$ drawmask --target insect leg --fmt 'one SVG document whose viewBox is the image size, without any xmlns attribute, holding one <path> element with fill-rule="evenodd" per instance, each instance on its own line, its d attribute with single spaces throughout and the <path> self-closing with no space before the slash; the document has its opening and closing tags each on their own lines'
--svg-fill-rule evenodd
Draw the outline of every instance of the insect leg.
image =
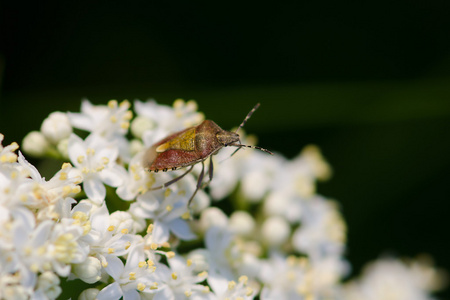
<svg viewBox="0 0 450 300">
<path fill-rule="evenodd" d="M 212 180 L 213 176 L 213 165 L 212 154 L 210 157 L 209 173 L 209 183 Z"/>
<path fill-rule="evenodd" d="M 204 175 L 204 161 L 201 161 L 202 165 L 202 169 L 199 175 L 196 188 L 193 194 L 190 198 L 188 202 L 188 207 L 189 207 L 193 199 L 200 187 L 201 187 Z"/>
<path fill-rule="evenodd" d="M 203 183 L 202 188 L 204 188 L 212 181 L 213 175 L 213 165 L 212 156 L 210 156 L 210 163 L 208 171 L 209 179 L 207 182 Z"/>
<path fill-rule="evenodd" d="M 150 188 L 150 190 L 156 190 L 161 189 L 167 187 L 183 178 L 186 175 L 193 169 L 194 165 L 192 165 L 187 171 L 178 177 L 175 178 L 167 182 L 160 186 L 156 187 Z"/>
<path fill-rule="evenodd" d="M 231 157 L 239 150 L 243 147 L 239 147 L 229 156 Z"/>
</svg>

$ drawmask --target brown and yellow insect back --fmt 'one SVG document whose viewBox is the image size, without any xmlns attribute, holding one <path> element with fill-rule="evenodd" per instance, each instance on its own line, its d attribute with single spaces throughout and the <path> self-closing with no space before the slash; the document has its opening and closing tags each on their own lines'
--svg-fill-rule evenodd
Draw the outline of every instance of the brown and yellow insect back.
<svg viewBox="0 0 450 300">
<path fill-rule="evenodd" d="M 170 171 L 191 166 L 185 173 L 160 186 L 150 189 L 155 190 L 167 187 L 176 182 L 192 171 L 194 165 L 200 162 L 202 163 L 202 169 L 199 175 L 196 188 L 188 203 L 189 206 L 199 188 L 206 186 L 212 180 L 213 174 L 213 170 L 212 155 L 216 154 L 222 147 L 232 146 L 237 148 L 233 155 L 243 147 L 255 148 L 273 155 L 273 153 L 261 147 L 241 144 L 240 138 L 237 132 L 246 122 L 251 116 L 255 110 L 259 107 L 259 102 L 248 114 L 235 132 L 224 130 L 211 120 L 206 120 L 196 126 L 188 128 L 168 136 L 152 146 L 145 152 L 143 163 L 145 169 L 151 172 Z M 210 159 L 209 172 L 209 181 L 203 184 L 204 170 L 204 161 L 209 157 Z"/>
</svg>

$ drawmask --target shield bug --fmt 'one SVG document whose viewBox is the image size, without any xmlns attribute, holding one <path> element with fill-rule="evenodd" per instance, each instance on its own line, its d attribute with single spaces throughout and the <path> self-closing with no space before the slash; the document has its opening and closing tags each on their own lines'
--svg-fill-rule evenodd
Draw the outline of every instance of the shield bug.
<svg viewBox="0 0 450 300">
<path fill-rule="evenodd" d="M 237 131 L 244 126 L 247 121 L 259 106 L 259 102 L 247 115 L 235 132 L 224 130 L 211 120 L 205 120 L 200 124 L 172 134 L 151 146 L 144 154 L 143 165 L 146 170 L 156 173 L 160 171 L 165 172 L 180 169 L 178 168 L 190 167 L 185 173 L 158 187 L 151 188 L 151 190 L 155 190 L 167 187 L 181 179 L 191 171 L 196 163 L 202 163 L 202 168 L 198 178 L 196 188 L 188 203 L 189 205 L 199 189 L 205 187 L 213 179 L 213 168 L 212 155 L 216 154 L 221 148 L 230 146 L 238 148 L 230 156 L 234 155 L 237 151 L 243 147 L 258 149 L 273 155 L 273 153 L 266 149 L 257 146 L 245 145 L 241 143 L 239 135 Z M 210 157 L 209 171 L 208 169 L 209 181 L 203 184 L 203 179 L 205 171 L 204 162 Z"/>
</svg>

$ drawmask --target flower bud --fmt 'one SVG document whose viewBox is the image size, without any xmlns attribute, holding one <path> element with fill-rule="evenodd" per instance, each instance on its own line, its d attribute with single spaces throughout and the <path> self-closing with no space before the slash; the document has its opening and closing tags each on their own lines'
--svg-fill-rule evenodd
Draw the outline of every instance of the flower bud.
<svg viewBox="0 0 450 300">
<path fill-rule="evenodd" d="M 232 214 L 229 221 L 232 231 L 240 235 L 250 235 L 254 229 L 255 225 L 255 222 L 250 214 L 244 211 L 237 211 L 233 213 Z"/>
<path fill-rule="evenodd" d="M 261 266 L 261 261 L 255 256 L 249 253 L 244 253 L 242 257 L 242 260 L 239 266 L 239 274 L 247 275 L 248 276 L 252 278 L 254 278 L 258 276 L 260 272 Z"/>
<path fill-rule="evenodd" d="M 194 271 L 199 273 L 200 272 L 207 271 L 209 270 L 208 257 L 208 251 L 205 249 L 195 249 L 188 254 L 187 258 L 192 260 L 192 262 L 194 266 Z"/>
<path fill-rule="evenodd" d="M 264 195 L 270 187 L 272 178 L 265 173 L 258 170 L 248 172 L 244 178 L 243 176 L 242 185 L 242 190 L 248 201 L 252 203 L 256 203 L 260 202 Z"/>
<path fill-rule="evenodd" d="M 97 258 L 89 256 L 84 262 L 83 262 L 79 264 L 74 264 L 72 272 L 73 270 L 74 275 L 76 276 L 85 282 L 91 284 L 96 282 L 101 279 L 101 271 L 102 267 L 100 262 Z"/>
<path fill-rule="evenodd" d="M 17 299 L 21 300 L 24 299 L 29 299 L 29 295 L 27 290 L 24 286 L 17 284 L 13 284 L 15 285 L 5 285 L 2 290 L 2 294 L 5 298 L 3 299 Z"/>
<path fill-rule="evenodd" d="M 331 177 L 332 173 L 332 169 L 328 163 L 323 157 L 320 150 L 317 146 L 312 145 L 308 145 L 302 150 L 301 155 L 306 161 L 309 165 L 315 176 L 320 180 L 327 180 Z"/>
<path fill-rule="evenodd" d="M 131 215 L 127 212 L 123 211 L 116 211 L 111 214 L 109 224 L 115 228 L 115 232 L 129 233 L 133 233 L 135 220 L 134 222 Z"/>
<path fill-rule="evenodd" d="M 67 137 L 66 139 L 62 139 L 62 140 L 58 142 L 57 147 L 58 152 L 63 156 L 63 157 L 68 158 L 68 143 L 69 139 Z"/>
<path fill-rule="evenodd" d="M 268 245 L 275 246 L 279 246 L 287 241 L 289 237 L 290 233 L 290 227 L 287 221 L 280 217 L 276 216 L 272 216 L 264 221 L 261 231 L 263 239 Z"/>
<path fill-rule="evenodd" d="M 41 131 L 44 135 L 51 143 L 56 144 L 61 140 L 69 137 L 72 132 L 72 127 L 69 120 L 68 116 L 64 113 L 60 112 L 53 112 L 44 120 L 41 126 Z"/>
<path fill-rule="evenodd" d="M 228 221 L 227 217 L 219 208 L 213 207 L 209 207 L 202 212 L 200 219 L 200 227 L 202 231 L 206 232 L 208 228 L 212 227 L 213 226 L 223 227 L 227 226 Z"/>
<path fill-rule="evenodd" d="M 27 153 L 31 155 L 36 157 L 40 157 L 44 155 L 50 147 L 49 143 L 41 132 L 37 131 L 32 131 L 26 135 L 22 143 L 22 149 Z"/>
<path fill-rule="evenodd" d="M 133 156 L 138 153 L 144 149 L 144 145 L 143 144 L 140 140 L 134 139 L 132 140 L 131 140 L 129 148 L 130 152 L 131 155 Z"/>
<path fill-rule="evenodd" d="M 192 203 L 191 210 L 194 214 L 198 214 L 200 213 L 208 207 L 209 207 L 211 203 L 210 199 L 207 195 L 203 190 L 199 190 L 197 194 L 194 198 Z"/>
<path fill-rule="evenodd" d="M 155 126 L 154 122 L 147 118 L 141 116 L 137 116 L 132 122 L 131 125 L 131 132 L 134 136 L 138 138 L 142 138 L 143 133 L 147 130 L 153 129 Z"/>
<path fill-rule="evenodd" d="M 41 291 L 46 295 L 48 299 L 55 299 L 61 294 L 62 290 L 60 286 L 59 287 L 60 282 L 59 277 L 55 274 L 52 272 L 48 271 L 43 273 L 39 276 L 37 285 L 37 289 Z"/>
<path fill-rule="evenodd" d="M 78 299 L 81 300 L 92 300 L 96 299 L 97 296 L 99 292 L 99 290 L 95 288 L 89 288 L 85 290 L 80 294 Z"/>
</svg>

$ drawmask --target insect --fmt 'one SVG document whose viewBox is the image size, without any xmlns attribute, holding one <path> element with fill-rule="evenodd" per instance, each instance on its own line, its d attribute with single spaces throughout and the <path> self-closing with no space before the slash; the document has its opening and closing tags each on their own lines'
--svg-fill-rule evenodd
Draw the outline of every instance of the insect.
<svg viewBox="0 0 450 300">
<path fill-rule="evenodd" d="M 193 167 L 198 163 L 202 163 L 202 168 L 198 178 L 196 188 L 193 194 L 188 201 L 189 205 L 199 189 L 207 186 L 213 177 L 213 168 L 212 155 L 216 155 L 221 148 L 230 146 L 238 148 L 230 155 L 232 156 L 243 147 L 258 149 L 272 155 L 274 154 L 266 149 L 257 146 L 245 145 L 241 143 L 239 135 L 237 131 L 242 128 L 260 104 L 258 103 L 247 115 L 235 132 L 224 130 L 211 120 L 206 120 L 196 126 L 188 128 L 170 135 L 151 146 L 144 154 L 143 165 L 146 170 L 156 173 L 160 171 L 166 172 L 176 170 L 180 168 L 189 167 L 187 171 L 181 175 L 157 187 L 151 188 L 151 190 L 161 189 L 167 187 L 181 179 L 192 171 Z M 209 177 L 208 182 L 203 183 L 205 171 L 204 161 L 210 157 L 210 162 L 208 171 Z"/>
</svg>

